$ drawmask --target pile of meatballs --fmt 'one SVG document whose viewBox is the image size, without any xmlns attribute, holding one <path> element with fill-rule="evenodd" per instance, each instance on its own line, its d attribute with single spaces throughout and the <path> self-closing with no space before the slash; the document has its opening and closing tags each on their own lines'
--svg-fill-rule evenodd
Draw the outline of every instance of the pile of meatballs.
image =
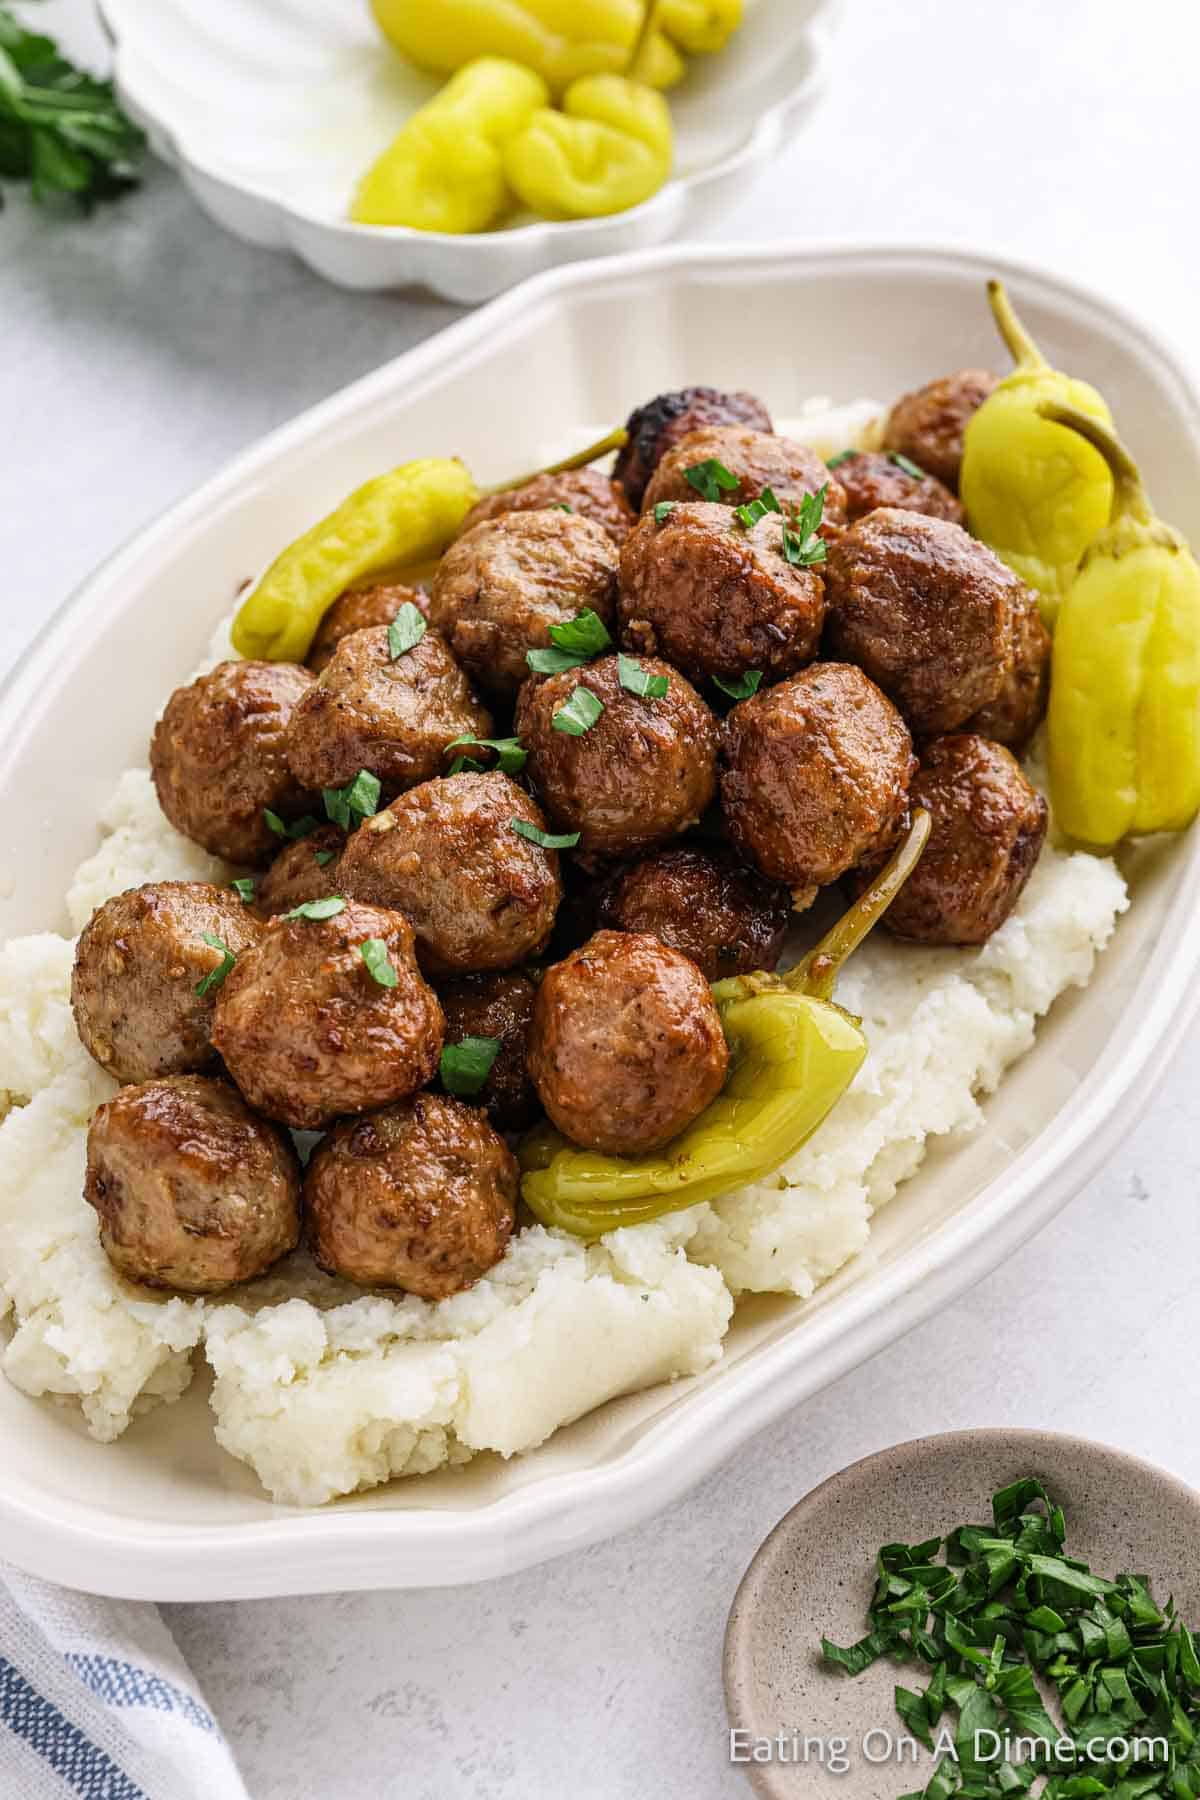
<svg viewBox="0 0 1200 1800">
<path fill-rule="evenodd" d="M 319 1267 L 354 1282 L 439 1299 L 470 1286 L 501 1258 L 518 1219 L 519 1175 L 512 1139 L 545 1115 L 569 1141 L 600 1153 L 634 1155 L 667 1146 L 721 1091 L 729 1057 L 710 983 L 777 964 L 791 915 L 832 883 L 861 888 L 893 850 L 917 804 L 932 814 L 932 841 L 886 923 L 901 940 L 975 946 L 1009 916 L 1044 842 L 1047 808 L 1015 760 L 1045 710 L 1050 647 L 1033 594 L 965 528 L 956 492 L 964 426 L 995 378 L 966 370 L 904 397 L 886 419 L 881 449 L 822 460 L 779 434 L 754 396 L 697 388 L 661 396 L 635 412 L 615 471 L 546 475 L 477 505 L 424 592 L 388 585 L 346 592 L 326 614 L 305 665 L 227 661 L 172 695 L 152 736 L 151 770 L 163 812 L 179 832 L 248 873 L 229 886 L 152 882 L 103 904 L 79 938 L 71 1000 L 83 1045 L 122 1086 L 91 1122 L 85 1186 L 113 1266 L 133 1282 L 208 1294 L 260 1275 L 304 1237 Z"/>
</svg>

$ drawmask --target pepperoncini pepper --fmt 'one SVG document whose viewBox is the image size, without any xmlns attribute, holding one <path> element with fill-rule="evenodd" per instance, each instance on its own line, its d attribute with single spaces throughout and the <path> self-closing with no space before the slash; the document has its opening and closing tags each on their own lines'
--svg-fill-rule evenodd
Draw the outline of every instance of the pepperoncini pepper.
<svg viewBox="0 0 1200 1800">
<path fill-rule="evenodd" d="M 979 408 L 966 427 L 960 489 L 969 528 L 1041 595 L 1044 621 L 1052 629 L 1061 593 L 1072 578 L 1080 556 L 1109 520 L 1114 488 L 1107 462 L 1089 442 L 1060 426 L 1039 410 L 1044 403 L 1066 405 L 1111 426 L 1111 414 L 1101 395 L 1087 383 L 1052 369 L 1019 321 L 999 280 L 988 282 L 988 297 L 999 329 L 1017 364 Z"/>
<path fill-rule="evenodd" d="M 361 180 L 351 210 L 351 218 L 359 223 L 459 234 L 484 231 L 511 208 L 512 199 L 504 173 L 503 146 L 525 128 L 550 99 L 543 79 L 520 63 L 486 56 L 463 67 L 431 101 L 414 113 Z"/>
<path fill-rule="evenodd" d="M 808 1140 L 851 1085 L 868 1052 L 860 1022 L 831 1001 L 834 984 L 847 958 L 888 909 L 921 856 L 931 827 L 928 813 L 919 810 L 907 838 L 880 876 L 807 957 L 783 978 L 763 973 L 721 981 L 712 988 L 730 1048 L 730 1074 L 721 1094 L 686 1131 L 661 1152 L 629 1157 L 607 1156 L 575 1147 L 547 1124 L 530 1133 L 520 1146 L 523 1200 L 542 1223 L 590 1240 L 712 1198 L 770 1175 Z"/>
<path fill-rule="evenodd" d="M 507 142 L 503 164 L 509 185 L 527 207 L 550 219 L 589 218 L 624 211 L 651 198 L 669 178 L 673 159 L 673 133 L 669 109 L 661 95 L 648 86 L 616 75 L 597 75 L 579 79 L 565 93 L 561 111 L 546 109 L 536 112 L 527 127 Z"/>
<path fill-rule="evenodd" d="M 396 576 L 442 554 L 481 495 L 469 471 L 458 459 L 433 458 L 406 463 L 363 484 L 330 513 L 283 550 L 244 599 L 233 624 L 232 643 L 241 656 L 262 660 L 303 662 L 326 609 L 348 588 L 386 573 Z M 624 444 L 627 434 L 620 429 L 594 445 L 553 465 L 546 473 L 557 473 L 587 465 Z M 532 478 L 527 473 L 488 492 L 500 492 L 523 485 Z"/>
<path fill-rule="evenodd" d="M 1116 436 L 1094 418 L 1066 407 L 1047 404 L 1044 416 L 1086 438 L 1113 473 L 1116 493 L 1114 517 L 1085 553 L 1062 601 L 1055 641 L 1048 726 L 1051 791 L 1057 822 L 1068 836 L 1091 848 L 1108 851 L 1128 835 L 1181 830 L 1200 811 L 1200 568 L 1183 538 L 1154 515 L 1134 462 Z"/>
</svg>

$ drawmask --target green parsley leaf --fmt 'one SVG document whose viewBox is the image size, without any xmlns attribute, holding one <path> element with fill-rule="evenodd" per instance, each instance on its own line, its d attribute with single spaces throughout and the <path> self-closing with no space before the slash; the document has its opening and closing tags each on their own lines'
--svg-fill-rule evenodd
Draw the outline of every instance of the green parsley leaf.
<svg viewBox="0 0 1200 1800">
<path fill-rule="evenodd" d="M 230 884 L 232 888 L 247 906 L 253 904 L 256 896 L 256 883 L 253 877 L 236 878 Z"/>
<path fill-rule="evenodd" d="M 569 503 L 563 502 L 555 503 L 553 510 L 561 510 L 565 513 L 570 514 L 574 514 L 575 509 Z"/>
<path fill-rule="evenodd" d="M 460 756 L 451 763 L 448 774 L 452 776 L 464 773 L 481 774 L 487 772 L 484 765 L 475 759 L 464 756 Z"/>
<path fill-rule="evenodd" d="M 496 769 L 505 774 L 514 776 L 524 768 L 527 758 L 527 753 L 517 737 L 482 739 L 466 734 L 455 739 L 446 747 L 447 751 L 460 746 L 470 745 L 493 750 L 497 753 Z M 484 772 L 484 765 L 464 757 L 459 757 L 451 769 L 450 773 L 459 773 L 469 765 L 471 772 Z"/>
<path fill-rule="evenodd" d="M 335 852 L 327 849 L 314 851 L 314 859 L 318 866 L 325 867 L 335 859 Z"/>
<path fill-rule="evenodd" d="M 574 848 L 580 841 L 580 832 L 557 834 L 547 833 L 524 819 L 512 818 L 510 824 L 513 830 L 529 841 L 547 850 L 556 850 Z"/>
<path fill-rule="evenodd" d="M 206 932 L 201 934 L 204 942 L 214 949 L 222 953 L 222 960 L 195 985 L 195 992 L 198 997 L 204 998 L 221 987 L 236 963 L 236 954 L 219 938 Z"/>
<path fill-rule="evenodd" d="M 552 723 L 554 729 L 576 737 L 584 735 L 597 721 L 605 710 L 603 702 L 588 689 L 582 686 L 576 686 L 569 700 L 554 713 Z"/>
<path fill-rule="evenodd" d="M 287 920 L 300 920 L 323 921 L 338 915 L 345 910 L 347 903 L 343 897 L 330 896 L 325 898 L 305 902 L 282 916 Z"/>
<path fill-rule="evenodd" d="M 486 1037 L 466 1037 L 456 1044 L 446 1045 L 442 1052 L 440 1067 L 440 1076 L 443 1085 L 449 1093 L 462 1097 L 477 1096 L 485 1086 L 502 1045 L 501 1039 Z"/>
<path fill-rule="evenodd" d="M 827 482 L 815 493 L 805 494 L 798 508 L 793 513 L 793 528 L 783 527 L 783 552 L 790 565 L 809 568 L 826 560 L 826 545 L 816 534 L 822 521 L 828 486 Z"/>
<path fill-rule="evenodd" d="M 897 452 L 889 452 L 889 460 L 904 473 L 917 480 L 924 480 L 928 478 L 926 472 L 916 463 L 901 453 Z"/>
<path fill-rule="evenodd" d="M 762 491 L 759 497 L 748 504 L 739 506 L 734 509 L 735 516 L 744 527 L 749 530 L 770 513 L 781 513 L 782 509 L 772 489 L 768 487 Z"/>
<path fill-rule="evenodd" d="M 373 816 L 378 810 L 382 785 L 380 779 L 368 770 L 363 769 L 343 788 L 323 789 L 323 798 L 328 819 L 349 831 L 362 819 Z"/>
<path fill-rule="evenodd" d="M 832 471 L 843 465 L 847 462 L 858 457 L 861 453 L 857 449 L 848 448 L 831 457 L 826 460 L 826 467 Z"/>
<path fill-rule="evenodd" d="M 406 601 L 401 606 L 388 628 L 388 643 L 390 660 L 395 661 L 412 649 L 423 639 L 427 630 L 427 622 L 420 610 L 412 601 Z"/>
<path fill-rule="evenodd" d="M 548 628 L 552 647 L 528 651 L 526 659 L 529 669 L 538 674 L 555 674 L 581 665 L 611 648 L 611 636 L 602 619 L 591 608 L 581 610 L 574 618 Z"/>
<path fill-rule="evenodd" d="M 667 500 L 657 503 L 654 510 L 655 520 L 658 525 L 663 525 L 676 509 L 677 502 Z"/>
<path fill-rule="evenodd" d="M 752 697 L 759 689 L 763 676 L 763 670 L 753 669 L 746 672 L 742 677 L 732 680 L 728 680 L 719 676 L 714 677 L 714 684 L 735 701 L 741 701 Z"/>
<path fill-rule="evenodd" d="M 619 652 L 618 659 L 618 675 L 621 686 L 637 697 L 653 700 L 664 698 L 669 690 L 669 677 L 662 675 L 650 675 L 637 658 Z"/>
<path fill-rule="evenodd" d="M 320 821 L 312 815 L 306 815 L 293 822 L 286 822 L 270 808 L 263 808 L 263 817 L 270 830 L 282 840 L 291 841 L 302 839 L 318 828 Z"/>
<path fill-rule="evenodd" d="M 739 480 L 718 459 L 708 459 L 685 470 L 686 481 L 709 503 L 719 503 L 723 492 L 737 491 Z"/>
<path fill-rule="evenodd" d="M 397 972 L 391 960 L 385 940 L 378 938 L 371 938 L 366 940 L 359 946 L 362 959 L 372 977 L 379 986 L 389 989 L 395 988 L 399 982 Z"/>
</svg>

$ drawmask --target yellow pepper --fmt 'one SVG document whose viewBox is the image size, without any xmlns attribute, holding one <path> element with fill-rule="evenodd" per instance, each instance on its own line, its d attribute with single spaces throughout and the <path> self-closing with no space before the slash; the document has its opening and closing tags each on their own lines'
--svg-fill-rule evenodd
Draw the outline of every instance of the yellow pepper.
<svg viewBox="0 0 1200 1800">
<path fill-rule="evenodd" d="M 528 1135 L 520 1147 L 523 1199 L 540 1222 L 589 1240 L 707 1200 L 771 1175 L 806 1142 L 849 1088 L 868 1052 L 861 1022 L 832 1002 L 833 987 L 844 962 L 890 906 L 922 854 L 931 827 L 928 813 L 918 810 L 907 839 L 879 877 L 800 965 L 783 978 L 763 973 L 719 982 L 713 990 L 731 1052 L 731 1071 L 721 1095 L 665 1151 L 633 1157 L 606 1156 L 574 1146 L 547 1124 Z"/>
<path fill-rule="evenodd" d="M 1111 414 L 1101 395 L 1090 384 L 1053 370 L 1016 317 L 1001 282 L 990 281 L 987 291 L 996 323 L 1018 365 L 973 415 L 966 428 L 960 490 L 969 528 L 1041 595 L 1043 618 L 1052 629 L 1060 595 L 1072 577 L 1080 556 L 1109 520 L 1114 484 L 1106 462 L 1092 445 L 1040 413 L 1042 403 L 1068 405 L 1111 426 Z"/>
<path fill-rule="evenodd" d="M 361 485 L 334 510 L 282 551 L 243 601 L 233 625 L 232 643 L 241 656 L 262 660 L 303 662 L 326 609 L 349 587 L 440 557 L 481 495 L 467 467 L 457 459 L 434 458 L 406 463 Z M 619 429 L 597 444 L 552 466 L 552 474 L 584 466 L 625 444 L 627 434 Z M 523 485 L 532 478 L 527 473 L 488 492 L 500 492 Z"/>
<path fill-rule="evenodd" d="M 743 15 L 743 0 L 658 0 L 656 19 L 658 27 L 683 50 L 693 54 L 720 52 L 741 26 Z"/>
<path fill-rule="evenodd" d="M 504 172 L 503 149 L 549 101 L 548 89 L 539 75 L 515 62 L 485 56 L 461 69 L 432 100 L 413 114 L 361 181 L 351 209 L 351 218 L 359 223 L 459 234 L 484 231 L 511 208 L 512 200 Z"/>
<path fill-rule="evenodd" d="M 1086 552 L 1062 601 L 1055 641 L 1048 723 L 1051 790 L 1057 822 L 1068 836 L 1091 848 L 1108 851 L 1128 835 L 1182 830 L 1200 811 L 1200 568 L 1183 538 L 1154 515 L 1135 464 L 1114 434 L 1091 417 L 1063 406 L 1046 405 L 1045 417 L 1080 434 L 1103 457 L 1116 482 L 1114 519 Z"/>
<path fill-rule="evenodd" d="M 504 155 L 505 172 L 513 190 L 527 207 L 550 219 L 589 218 L 624 211 L 649 199 L 669 179 L 673 158 L 673 136 L 669 107 L 656 90 L 613 74 L 582 77 L 567 90 L 561 112 L 548 109 L 536 112 L 528 126 L 507 144 Z"/>
</svg>

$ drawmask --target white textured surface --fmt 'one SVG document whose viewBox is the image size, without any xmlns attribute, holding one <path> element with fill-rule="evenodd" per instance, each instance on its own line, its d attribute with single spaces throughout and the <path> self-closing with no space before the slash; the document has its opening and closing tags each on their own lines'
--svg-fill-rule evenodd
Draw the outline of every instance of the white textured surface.
<svg viewBox="0 0 1200 1800">
<path fill-rule="evenodd" d="M 254 1800 L 543 1800 L 567 1791 L 576 1800 L 737 1800 L 745 1785 L 725 1764 L 719 1654 L 724 1616 L 743 1568 L 767 1529 L 806 1488 L 859 1455 L 906 1436 L 987 1423 L 1044 1426 L 1104 1437 L 1200 1483 L 1194 1283 L 1200 1247 L 1194 1116 L 1200 1033 L 1193 1034 L 1143 1127 L 1065 1215 L 968 1298 L 800 1410 L 666 1516 L 607 1545 L 487 1588 L 171 1609 L 171 1621 L 239 1749 Z M 849 0 L 834 58 L 834 89 L 804 143 L 748 196 L 734 223 L 741 237 L 794 233 L 965 237 L 1037 259 L 1109 290 L 1183 340 L 1193 331 L 1200 244 L 1180 226 L 1195 210 L 1189 161 L 1162 148 L 1191 141 L 1200 16 L 1170 0 L 1143 0 L 1135 30 L 1119 0 L 1017 0 L 1001 11 L 914 0 L 900 10 Z M 263 431 L 449 319 L 448 306 L 337 294 L 279 258 L 240 247 L 208 224 L 166 175 L 125 208 L 78 227 L 43 222 L 16 205 L 0 219 L 0 295 L 9 436 L 0 524 L 0 661 L 6 661 L 72 584 L 129 532 Z M 52 0 L 38 17 L 77 24 L 83 0 Z"/>
</svg>

